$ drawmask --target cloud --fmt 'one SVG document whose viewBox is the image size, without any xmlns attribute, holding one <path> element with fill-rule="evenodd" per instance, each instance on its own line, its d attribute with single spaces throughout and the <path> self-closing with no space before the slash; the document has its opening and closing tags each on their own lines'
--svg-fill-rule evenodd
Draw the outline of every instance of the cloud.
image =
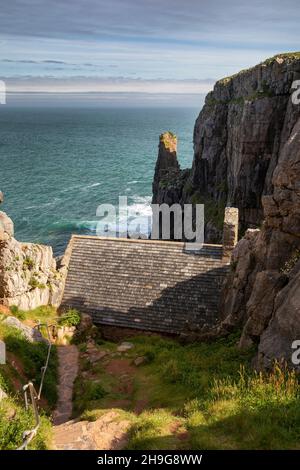
<svg viewBox="0 0 300 470">
<path fill-rule="evenodd" d="M 193 88 L 198 94 L 205 86 L 196 81 L 212 77 L 221 78 L 253 65 L 276 53 L 297 49 L 299 34 L 300 0 L 253 0 L 249 2 L 234 0 L 147 0 L 63 0 L 50 2 L 46 0 L 3 0 L 1 5 L 0 26 L 0 49 L 2 58 L 1 65 L 1 79 L 31 76 L 31 86 L 28 82 L 26 87 L 46 87 L 46 81 L 51 73 L 53 80 L 47 86 L 73 90 L 79 75 L 85 76 L 87 90 L 89 86 L 107 90 L 114 89 L 131 90 L 134 85 L 138 91 L 143 87 L 146 93 L 153 88 L 167 91 L 169 86 L 176 93 Z M 55 80 L 67 79 L 72 81 L 53 85 Z M 123 82 L 112 83 L 119 76 L 125 77 Z M 140 77 L 143 82 L 134 81 L 134 77 Z M 110 77 L 110 83 L 106 82 L 104 77 Z M 187 79 L 191 79 L 194 85 L 188 84 Z M 91 83 L 92 78 L 99 84 Z M 44 78 L 43 84 L 38 80 Z M 159 79 L 167 79 L 164 83 Z"/>
<path fill-rule="evenodd" d="M 45 60 L 39 60 L 19 59 L 1 59 L 1 62 L 5 63 L 16 64 L 34 64 L 39 65 L 43 64 L 73 66 L 77 66 L 79 65 L 83 67 L 94 67 L 95 65 L 96 64 L 87 63 L 79 64 L 66 62 L 61 60 L 49 60 L 51 59 Z"/>
<path fill-rule="evenodd" d="M 248 47 L 250 43 L 262 46 L 271 45 L 279 47 L 296 43 L 298 36 L 298 22 L 300 7 L 298 0 L 272 0 L 244 2 L 237 0 L 214 0 L 207 1 L 191 0 L 153 0 L 147 2 L 139 0 L 82 0 L 51 2 L 47 0 L 13 0 L 7 1 L 3 0 L 1 7 L 0 30 L 3 35 L 8 35 L 50 38 L 85 38 L 107 40 L 143 40 L 155 43 L 164 41 L 185 43 L 191 45 L 209 43 L 213 45 L 219 44 L 221 48 L 231 45 Z"/>
<path fill-rule="evenodd" d="M 164 95 L 173 94 L 207 94 L 213 87 L 215 80 L 211 79 L 197 80 L 169 80 L 165 79 L 153 80 L 147 80 L 139 78 L 130 79 L 125 77 L 93 77 L 81 76 L 69 78 L 37 77 L 28 76 L 20 78 L 5 78 L 7 92 L 12 94 L 21 93 L 45 93 L 49 94 L 53 93 L 57 94 L 96 93 L 136 93 Z"/>
</svg>

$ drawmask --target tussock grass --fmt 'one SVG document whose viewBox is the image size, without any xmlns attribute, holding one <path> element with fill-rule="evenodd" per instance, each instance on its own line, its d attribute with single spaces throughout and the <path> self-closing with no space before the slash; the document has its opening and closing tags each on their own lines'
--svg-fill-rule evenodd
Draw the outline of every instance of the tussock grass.
<svg viewBox="0 0 300 470">
<path fill-rule="evenodd" d="M 298 378 L 294 373 L 276 364 L 271 373 L 256 373 L 249 367 L 255 350 L 241 351 L 237 348 L 239 332 L 228 337 L 210 343 L 195 344 L 184 346 L 173 340 L 154 336 L 142 336 L 131 339 L 135 347 L 122 357 L 128 361 L 138 356 L 146 356 L 146 362 L 134 371 L 134 388 L 131 398 L 131 405 L 125 409 L 120 405 L 120 419 L 124 419 L 124 412 L 131 425 L 128 435 L 127 449 L 290 449 L 299 448 L 298 432 L 300 424 L 300 390 Z M 109 399 L 114 397 L 114 386 L 118 379 L 107 375 L 104 368 L 98 370 L 92 367 L 92 371 L 104 387 L 106 396 L 97 400 L 81 402 L 82 417 L 94 421 L 109 409 Z M 135 405 L 142 399 L 145 403 L 144 408 L 137 414 Z M 78 387 L 78 400 L 82 395 L 82 388 Z"/>
</svg>

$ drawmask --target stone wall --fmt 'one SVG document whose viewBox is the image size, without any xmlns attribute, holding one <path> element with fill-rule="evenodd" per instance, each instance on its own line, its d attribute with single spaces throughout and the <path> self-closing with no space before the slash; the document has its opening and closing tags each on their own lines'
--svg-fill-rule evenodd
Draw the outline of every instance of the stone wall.
<svg viewBox="0 0 300 470">
<path fill-rule="evenodd" d="M 238 241 L 239 214 L 238 209 L 231 207 L 226 207 L 225 210 L 224 222 L 223 231 L 223 261 L 227 260 L 229 262 L 231 258 L 233 249 L 234 249 Z"/>
</svg>

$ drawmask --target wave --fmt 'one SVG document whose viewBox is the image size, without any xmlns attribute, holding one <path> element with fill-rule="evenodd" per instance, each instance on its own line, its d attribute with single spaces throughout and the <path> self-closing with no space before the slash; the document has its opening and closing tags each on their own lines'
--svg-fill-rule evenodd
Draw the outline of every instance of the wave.
<svg viewBox="0 0 300 470">
<path fill-rule="evenodd" d="M 61 200 L 59 199 L 61 198 L 55 198 L 54 200 L 46 203 L 37 204 L 25 207 L 24 210 L 40 209 L 45 207 L 49 207 L 54 205 Z"/>
<path fill-rule="evenodd" d="M 65 221 L 55 222 L 51 225 L 50 230 L 50 232 L 65 232 L 70 233 L 75 232 L 80 233 L 88 231 L 89 232 L 96 232 L 98 221 L 96 220 L 94 221 L 85 220 L 81 221 Z"/>
<path fill-rule="evenodd" d="M 139 196 L 134 196 L 128 206 L 128 214 L 119 216 L 117 209 L 117 215 L 116 219 L 113 215 L 110 218 L 106 215 L 104 219 L 94 220 L 63 220 L 52 224 L 49 229 L 53 233 L 69 233 L 107 235 L 115 236 L 127 234 L 128 230 L 141 233 L 148 236 L 151 231 L 152 217 L 152 212 L 150 204 L 151 200 L 150 196 L 143 197 Z"/>
<path fill-rule="evenodd" d="M 88 186 L 77 185 L 71 186 L 67 188 L 65 188 L 60 191 L 61 193 L 65 193 L 69 191 L 77 190 L 81 191 L 85 191 L 92 188 L 99 186 L 103 183 L 99 182 L 95 182 L 97 183 L 93 183 L 86 185 Z"/>
</svg>

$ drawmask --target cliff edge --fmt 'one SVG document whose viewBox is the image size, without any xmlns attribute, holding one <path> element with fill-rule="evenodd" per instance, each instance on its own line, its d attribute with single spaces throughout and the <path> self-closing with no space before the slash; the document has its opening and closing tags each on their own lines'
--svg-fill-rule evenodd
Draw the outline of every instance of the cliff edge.
<svg viewBox="0 0 300 470">
<path fill-rule="evenodd" d="M 291 99 L 293 82 L 300 79 L 300 53 L 290 53 L 277 55 L 254 67 L 218 81 L 206 98 L 205 103 L 196 121 L 194 129 L 194 154 L 192 168 L 188 170 L 182 170 L 172 177 L 173 170 L 165 173 L 160 185 L 159 196 L 160 203 L 205 203 L 206 242 L 221 243 L 224 209 L 227 205 L 239 208 L 240 232 L 244 233 L 246 229 L 259 227 L 263 220 L 262 196 L 273 194 L 273 175 L 283 148 L 289 139 L 300 114 L 300 106 L 295 106 Z"/>
</svg>

